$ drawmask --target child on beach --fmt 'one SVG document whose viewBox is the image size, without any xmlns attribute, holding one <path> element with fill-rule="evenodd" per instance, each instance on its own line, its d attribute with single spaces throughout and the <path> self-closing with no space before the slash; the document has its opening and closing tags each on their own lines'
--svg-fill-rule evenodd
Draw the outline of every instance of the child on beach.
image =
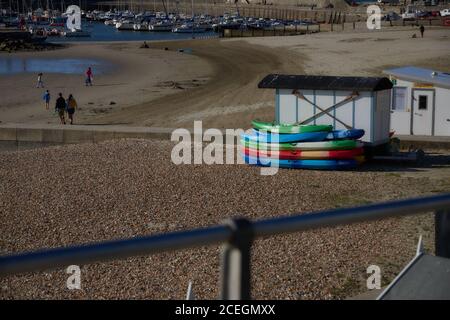
<svg viewBox="0 0 450 320">
<path fill-rule="evenodd" d="M 89 85 L 92 86 L 93 75 L 91 67 L 89 67 L 86 72 L 86 78 L 85 83 L 87 87 Z"/>
<path fill-rule="evenodd" d="M 39 73 L 38 74 L 37 84 L 36 88 L 44 88 L 44 84 L 42 80 L 43 73 L 41 72 Z"/>
<path fill-rule="evenodd" d="M 48 111 L 49 107 L 50 99 L 51 98 L 49 90 L 46 90 L 46 91 L 43 96 L 43 100 L 45 101 L 45 106 Z"/>
<path fill-rule="evenodd" d="M 66 102 L 62 95 L 62 93 L 59 93 L 59 96 L 57 100 L 56 99 L 55 111 L 58 112 L 61 122 L 61 124 L 66 124 L 64 115 L 65 113 L 66 106 Z"/>
<path fill-rule="evenodd" d="M 68 116 L 70 120 L 70 123 L 72 126 L 73 122 L 73 116 L 77 107 L 77 103 L 72 94 L 70 94 L 67 100 L 67 110 Z"/>
</svg>

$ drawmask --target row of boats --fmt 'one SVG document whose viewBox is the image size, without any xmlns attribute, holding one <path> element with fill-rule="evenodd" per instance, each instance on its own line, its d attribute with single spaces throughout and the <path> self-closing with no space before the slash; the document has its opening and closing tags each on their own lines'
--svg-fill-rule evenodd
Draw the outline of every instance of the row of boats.
<svg viewBox="0 0 450 320">
<path fill-rule="evenodd" d="M 209 15 L 187 15 L 180 13 L 152 12 L 143 12 L 135 14 L 131 11 L 109 11 L 105 12 L 95 10 L 87 12 L 81 11 L 81 15 L 83 20 L 100 22 L 119 30 L 162 32 L 189 33 L 220 32 L 225 29 L 237 29 L 246 30 L 250 29 L 261 30 L 269 30 L 280 29 L 302 25 L 314 24 L 312 21 L 304 20 L 285 20 L 243 17 L 237 13 L 231 14 L 226 14 L 217 17 Z M 63 36 L 68 37 L 89 37 L 91 33 L 87 30 L 66 30 L 67 15 L 58 11 L 48 11 L 38 10 L 27 14 L 9 13 L 8 16 L 0 17 L 0 27 L 13 27 L 24 30 L 25 29 L 31 32 L 35 37 L 40 38 Z"/>
<path fill-rule="evenodd" d="M 58 37 L 62 36 L 67 37 L 89 37 L 91 32 L 79 29 L 73 29 L 71 30 L 67 29 L 67 14 L 56 10 L 52 11 L 36 10 L 36 11 L 23 14 L 15 12 L 9 12 L 6 14 L 0 15 L 0 28 L 26 30 L 32 34 L 32 38 L 44 40 L 48 37 Z"/>
<path fill-rule="evenodd" d="M 268 30 L 279 29 L 301 25 L 312 24 L 313 22 L 305 20 L 285 20 L 243 17 L 236 14 L 227 14 L 217 17 L 206 15 L 187 16 L 182 14 L 168 14 L 161 12 L 148 12 L 140 13 L 135 15 L 131 12 L 113 12 L 93 12 L 86 15 L 87 19 L 103 22 L 106 25 L 112 26 L 119 30 L 149 31 L 160 32 L 190 33 L 193 32 L 198 33 L 211 31 L 220 32 L 225 29 L 251 29 Z"/>
</svg>

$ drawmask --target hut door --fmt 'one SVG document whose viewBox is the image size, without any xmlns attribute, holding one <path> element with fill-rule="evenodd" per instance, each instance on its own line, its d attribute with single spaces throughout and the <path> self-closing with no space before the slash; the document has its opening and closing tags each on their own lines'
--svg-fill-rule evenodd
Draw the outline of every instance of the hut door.
<svg viewBox="0 0 450 320">
<path fill-rule="evenodd" d="M 430 136 L 433 135 L 434 92 L 434 90 L 414 89 L 412 95 L 413 96 L 412 103 L 412 135 L 426 135 Z"/>
</svg>

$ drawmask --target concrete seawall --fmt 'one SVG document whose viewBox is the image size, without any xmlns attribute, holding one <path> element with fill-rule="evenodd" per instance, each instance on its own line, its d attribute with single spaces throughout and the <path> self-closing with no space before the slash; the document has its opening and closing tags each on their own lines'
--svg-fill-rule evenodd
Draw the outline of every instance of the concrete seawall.
<svg viewBox="0 0 450 320">
<path fill-rule="evenodd" d="M 10 150 L 25 149 L 62 144 L 93 143 L 110 140 L 129 138 L 156 139 L 162 139 L 166 140 L 170 139 L 173 129 L 169 128 L 147 127 L 131 127 L 111 125 L 106 126 L 100 125 L 76 125 L 72 126 L 68 125 L 32 124 L 14 124 L 0 124 L 0 144 L 2 150 Z"/>
</svg>

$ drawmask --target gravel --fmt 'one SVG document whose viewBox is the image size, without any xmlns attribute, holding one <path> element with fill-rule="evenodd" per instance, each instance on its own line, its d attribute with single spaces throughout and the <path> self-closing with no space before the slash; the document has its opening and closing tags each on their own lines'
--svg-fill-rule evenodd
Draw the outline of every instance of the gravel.
<svg viewBox="0 0 450 320">
<path fill-rule="evenodd" d="M 241 215 L 251 219 L 263 218 L 421 195 L 437 185 L 436 179 L 404 177 L 367 166 L 355 171 L 329 172 L 282 169 L 276 176 L 261 176 L 258 168 L 245 165 L 174 165 L 170 160 L 172 142 L 152 140 L 121 140 L 96 144 L 65 145 L 32 150 L 0 153 L 0 254 L 168 232 L 216 224 L 231 216 Z M 330 299 L 343 298 L 366 291 L 366 268 L 373 263 L 381 267 L 384 286 L 413 257 L 419 233 L 424 234 L 426 248 L 433 248 L 433 222 L 431 213 L 419 216 L 373 222 L 266 238 L 255 242 L 252 255 L 253 297 L 261 299 Z M 202 247 L 193 249 L 81 266 L 81 290 L 67 290 L 66 285 L 67 275 L 64 269 L 0 278 L 0 299 L 183 299 L 189 282 L 193 281 L 194 295 L 199 299 L 216 299 L 219 292 L 220 247 Z"/>
</svg>

